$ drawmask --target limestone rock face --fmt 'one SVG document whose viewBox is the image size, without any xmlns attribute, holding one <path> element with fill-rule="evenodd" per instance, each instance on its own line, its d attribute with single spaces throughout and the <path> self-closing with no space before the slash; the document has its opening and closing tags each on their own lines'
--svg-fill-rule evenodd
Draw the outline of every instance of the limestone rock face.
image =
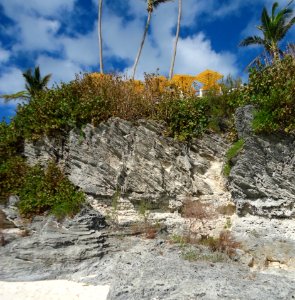
<svg viewBox="0 0 295 300">
<path fill-rule="evenodd" d="M 73 130 L 68 137 L 62 140 L 54 139 L 46 139 L 35 144 L 25 144 L 25 154 L 31 163 L 45 163 L 46 159 L 53 158 L 61 164 L 72 182 L 86 193 L 91 204 L 107 215 L 114 212 L 120 224 L 136 221 L 139 210 L 151 211 L 156 219 L 164 219 L 155 214 L 159 212 L 172 213 L 179 212 L 185 200 L 190 197 L 216 205 L 222 205 L 232 198 L 236 205 L 238 214 L 243 215 L 249 214 L 267 217 L 287 218 L 295 216 L 295 136 L 270 136 L 254 135 L 251 128 L 251 122 L 253 118 L 253 106 L 247 106 L 236 111 L 236 126 L 239 137 L 245 140 L 244 148 L 235 159 L 228 181 L 228 188 L 232 195 L 228 193 L 222 173 L 222 166 L 226 150 L 230 145 L 219 135 L 207 135 L 188 144 L 177 142 L 163 135 L 164 128 L 155 122 L 141 120 L 136 124 L 116 118 L 112 118 L 96 127 L 88 125 L 81 130 Z M 176 221 L 175 226 L 180 226 L 176 214 L 171 217 Z"/>
<path fill-rule="evenodd" d="M 26 228 L 26 235 L 21 235 L 13 240 L 9 240 L 7 245 L 1 248 L 0 255 L 1 257 L 0 278 L 4 279 L 9 277 L 21 279 L 24 274 L 27 276 L 31 273 L 38 278 L 47 278 L 46 268 L 50 269 L 51 277 L 63 272 L 69 267 L 70 270 L 74 269 L 85 260 L 102 257 L 106 250 L 105 236 L 102 230 L 106 225 L 104 219 L 101 214 L 88 207 L 83 208 L 73 219 L 66 219 L 60 222 L 52 216 L 35 216 L 31 222 L 15 216 L 14 207 L 11 205 L 2 209 L 7 218 L 13 220 L 17 220 L 18 228 Z M 3 238 L 6 239 L 5 233 Z"/>
<path fill-rule="evenodd" d="M 295 136 L 275 136 L 249 135 L 249 130 L 245 129 L 249 127 L 248 123 L 251 118 L 244 118 L 244 116 L 249 114 L 249 106 L 243 114 L 240 110 L 236 116 L 237 120 L 239 137 L 245 138 L 245 144 L 243 149 L 235 160 L 236 162 L 231 171 L 229 179 L 229 186 L 233 199 L 237 206 L 237 211 L 239 215 L 251 214 L 266 217 L 289 218 L 295 216 L 295 153 L 294 149 L 295 145 Z"/>
<path fill-rule="evenodd" d="M 141 217 L 139 211 L 147 219 L 147 211 L 152 222 L 164 221 L 169 228 L 181 228 L 185 223 L 178 213 L 186 199 L 190 198 L 212 204 L 215 208 L 226 203 L 230 200 L 230 195 L 226 189 L 225 182 L 222 176 L 222 166 L 227 144 L 221 136 L 212 134 L 193 141 L 189 144 L 177 142 L 170 138 L 163 136 L 164 127 L 154 122 L 141 120 L 136 124 L 116 118 L 112 118 L 96 127 L 88 125 L 82 130 L 73 130 L 64 144 L 55 140 L 47 141 L 36 144 L 26 144 L 25 153 L 31 163 L 44 163 L 44 157 L 53 157 L 52 149 L 55 149 L 56 158 L 64 169 L 70 180 L 85 192 L 91 205 L 108 216 L 114 216 L 121 225 L 139 221 Z M 225 223 L 225 217 L 220 223 L 221 228 Z M 158 216 L 160 212 L 166 215 Z"/>
<path fill-rule="evenodd" d="M 222 140 L 216 136 L 209 138 L 205 150 L 200 144 L 196 143 L 190 147 L 184 144 L 177 143 L 170 139 L 162 136 L 163 128 L 152 122 L 141 121 L 138 126 L 134 126 L 129 122 L 117 119 L 113 119 L 95 128 L 89 125 L 84 130 L 84 137 L 81 142 L 78 133 L 72 132 L 70 136 L 67 171 L 72 182 L 88 194 L 100 200 L 106 200 L 109 204 L 116 193 L 134 203 L 138 203 L 142 201 L 150 201 L 155 208 L 168 208 L 170 202 L 189 195 L 193 196 L 213 193 L 208 184 L 201 177 L 209 167 L 210 161 L 214 159 L 217 154 L 220 158 L 224 152 L 225 146 Z"/>
<path fill-rule="evenodd" d="M 235 126 L 238 133 L 239 138 L 245 138 L 253 135 L 253 131 L 252 129 L 251 122 L 253 121 L 253 117 L 254 107 L 251 105 L 246 105 L 248 106 L 240 107 L 238 108 L 235 113 Z"/>
</svg>

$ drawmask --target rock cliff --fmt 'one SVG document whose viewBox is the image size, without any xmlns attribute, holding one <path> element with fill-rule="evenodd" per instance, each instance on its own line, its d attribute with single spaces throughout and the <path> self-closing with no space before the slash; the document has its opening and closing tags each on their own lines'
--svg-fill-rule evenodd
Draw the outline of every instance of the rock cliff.
<svg viewBox="0 0 295 300">
<path fill-rule="evenodd" d="M 53 157 L 63 165 L 66 173 L 71 181 L 85 192 L 91 205 L 108 216 L 116 214 L 116 221 L 121 225 L 126 225 L 139 221 L 142 214 L 148 213 L 148 218 L 153 222 L 165 223 L 170 231 L 178 231 L 186 225 L 180 214 L 184 202 L 188 199 L 200 200 L 211 206 L 215 210 L 230 203 L 230 195 L 227 191 L 222 173 L 223 160 L 228 144 L 220 135 L 212 134 L 188 143 L 179 143 L 170 138 L 163 136 L 164 128 L 155 122 L 141 120 L 136 124 L 115 118 L 110 120 L 95 127 L 88 125 L 81 131 L 72 131 L 67 140 L 63 143 L 59 140 L 45 140 L 36 144 L 26 144 L 25 153 L 30 163 L 44 163 L 48 158 Z M 215 221 L 222 228 L 226 221 L 226 216 L 218 215 Z"/>
<path fill-rule="evenodd" d="M 239 154 L 231 171 L 229 179 L 229 188 L 231 192 L 233 201 L 236 203 L 238 215 L 244 215 L 249 214 L 270 218 L 294 218 L 295 214 L 295 153 L 294 149 L 295 145 L 295 137 L 282 134 L 273 135 L 254 135 L 251 131 L 249 124 L 252 115 L 253 107 L 247 106 L 248 107 L 238 109 L 236 115 L 236 125 L 238 132 L 239 138 L 244 138 L 245 142 L 243 149 Z"/>
<path fill-rule="evenodd" d="M 59 222 L 51 216 L 35 217 L 31 223 L 26 223 L 18 216 L 15 206 L 16 198 L 11 198 L 10 206 L 2 209 L 10 222 L 5 222 L 9 228 L 12 223 L 21 230 L 20 235 L 30 234 L 23 238 L 13 232 L 8 239 L 9 243 L 0 249 L 0 279 L 11 280 L 29 280 L 58 278 L 75 280 L 89 284 L 111 284 L 109 299 L 291 299 L 295 297 L 294 281 L 295 277 L 295 207 L 295 171 L 294 136 L 254 135 L 250 125 L 253 115 L 253 107 L 248 106 L 236 112 L 236 126 L 239 137 L 245 139 L 244 148 L 231 160 L 232 167 L 229 177 L 225 178 L 222 172 L 226 153 L 231 144 L 221 135 L 209 134 L 188 143 L 180 143 L 164 135 L 164 127 L 152 121 L 140 120 L 136 124 L 115 118 L 95 127 L 88 125 L 80 130 L 73 130 L 67 137 L 46 139 L 25 145 L 25 155 L 31 164 L 46 164 L 49 159 L 54 159 L 63 168 L 69 179 L 87 195 L 87 206 L 74 218 Z M 227 257 L 216 257 L 201 247 L 194 249 L 186 248 L 187 254 L 199 257 L 194 264 L 184 260 L 182 250 L 167 239 L 167 234 L 186 235 L 189 228 L 198 236 L 216 236 L 225 228 L 229 229 L 234 237 L 241 245 L 230 262 Z M 137 233 L 132 226 L 140 223 L 160 224 L 162 229 L 156 240 L 148 240 L 132 236 Z M 211 213 L 206 220 L 202 219 L 203 212 L 199 211 L 192 221 L 184 216 L 184 207 L 188 201 L 202 203 Z M 113 227 L 107 224 L 119 225 L 119 230 Z"/>
</svg>

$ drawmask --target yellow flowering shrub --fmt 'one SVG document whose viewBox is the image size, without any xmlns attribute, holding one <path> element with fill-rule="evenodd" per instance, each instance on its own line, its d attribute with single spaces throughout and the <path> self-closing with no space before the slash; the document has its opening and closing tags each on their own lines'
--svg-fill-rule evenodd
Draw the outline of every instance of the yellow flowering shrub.
<svg viewBox="0 0 295 300">
<path fill-rule="evenodd" d="M 175 74 L 171 80 L 171 84 L 175 86 L 181 90 L 182 92 L 191 93 L 195 94 L 196 91 L 194 87 L 193 86 L 193 82 L 196 80 L 194 76 L 189 75 Z"/>
</svg>

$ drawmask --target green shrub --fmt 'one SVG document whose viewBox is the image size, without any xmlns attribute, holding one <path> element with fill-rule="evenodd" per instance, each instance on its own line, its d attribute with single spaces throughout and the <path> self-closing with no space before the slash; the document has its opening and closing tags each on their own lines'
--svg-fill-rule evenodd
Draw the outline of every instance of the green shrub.
<svg viewBox="0 0 295 300">
<path fill-rule="evenodd" d="M 234 124 L 234 115 L 236 108 L 245 104 L 243 101 L 243 97 L 240 96 L 243 90 L 242 83 L 241 79 L 233 79 L 233 77 L 229 75 L 220 83 L 222 93 L 221 95 L 215 91 L 211 91 L 205 95 L 208 107 L 210 108 L 209 114 L 209 121 L 208 128 L 214 131 L 221 132 L 232 131 Z"/>
<path fill-rule="evenodd" d="M 195 98 L 171 99 L 165 99 L 158 104 L 157 113 L 156 119 L 161 120 L 166 122 L 167 126 L 167 133 L 177 139 L 181 141 L 187 140 L 193 137 L 199 136 L 204 132 L 207 127 L 208 123 L 208 117 L 209 107 L 207 102 L 205 98 L 201 98 L 193 97 Z"/>
<path fill-rule="evenodd" d="M 220 233 L 218 238 L 211 237 L 211 236 L 203 238 L 199 240 L 199 243 L 210 248 L 213 252 L 219 251 L 219 252 L 227 254 L 230 257 L 234 255 L 236 249 L 240 247 L 241 245 L 239 242 L 235 241 L 235 240 L 232 236 L 230 231 L 226 230 L 221 232 Z"/>
<path fill-rule="evenodd" d="M 8 124 L 4 122 L 0 122 L 0 165 L 6 161 L 8 159 L 22 152 L 23 146 L 23 140 L 20 133 L 17 130 L 14 122 Z"/>
<path fill-rule="evenodd" d="M 244 145 L 245 141 L 242 139 L 239 140 L 233 144 L 227 152 L 226 155 L 226 162 L 223 171 L 226 176 L 229 176 L 232 165 L 232 159 L 237 156 L 237 155 L 242 149 Z"/>
<path fill-rule="evenodd" d="M 78 212 L 85 199 L 84 198 L 84 194 L 76 189 L 54 163 L 49 163 L 45 171 L 39 166 L 29 167 L 23 158 L 19 157 L 13 157 L 0 166 L 0 194 L 2 201 L 6 200 L 8 196 L 14 194 L 19 196 L 20 200 L 18 205 L 20 214 L 26 217 L 30 217 L 37 214 L 41 214 L 47 211 L 61 218 L 67 215 L 71 216 Z"/>
<path fill-rule="evenodd" d="M 255 105 L 257 109 L 257 112 L 254 117 L 253 127 L 256 132 L 274 132 L 283 131 L 288 133 L 295 130 L 295 121 L 294 117 L 295 113 L 295 57 L 291 55 L 287 55 L 281 60 L 276 60 L 270 65 L 265 66 L 261 65 L 250 70 L 249 84 L 244 91 L 243 96 L 246 101 Z"/>
<path fill-rule="evenodd" d="M 1 164 L 0 165 L 0 203 L 5 204 L 10 196 L 17 193 L 24 183 L 24 179 L 27 172 L 29 168 L 24 159 L 24 158 L 16 156 L 17 157 L 11 157 Z"/>
<path fill-rule="evenodd" d="M 95 125 L 112 117 L 118 117 L 132 122 L 142 118 L 158 120 L 167 124 L 167 133 L 171 136 L 181 140 L 185 140 L 202 133 L 207 127 L 210 112 L 208 102 L 205 98 L 201 99 L 189 93 L 183 93 L 177 89 L 163 88 L 159 85 L 155 85 L 155 79 L 150 75 L 146 76 L 145 84 L 139 84 L 131 80 L 126 80 L 122 77 L 115 75 L 108 75 L 100 76 L 96 74 L 86 74 L 78 77 L 73 81 L 67 84 L 62 84 L 52 89 L 41 92 L 25 104 L 19 105 L 15 119 L 15 127 L 20 136 L 31 140 L 38 139 L 44 135 L 49 135 L 63 134 L 74 128 L 79 128 L 88 123 Z"/>
<path fill-rule="evenodd" d="M 37 214 L 41 214 L 47 211 L 61 218 L 67 215 L 71 216 L 77 213 L 85 199 L 84 198 L 84 194 L 76 189 L 54 163 L 50 163 L 44 172 L 40 166 L 33 166 L 27 173 L 25 177 L 24 183 L 18 191 L 19 198 L 20 196 L 19 208 L 21 215 L 28 217 Z"/>
</svg>

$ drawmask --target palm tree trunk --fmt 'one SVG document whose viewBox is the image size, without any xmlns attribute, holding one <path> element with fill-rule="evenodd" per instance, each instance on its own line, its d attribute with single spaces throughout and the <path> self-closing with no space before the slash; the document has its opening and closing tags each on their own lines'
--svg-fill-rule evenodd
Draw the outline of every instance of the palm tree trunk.
<svg viewBox="0 0 295 300">
<path fill-rule="evenodd" d="M 175 62 L 176 57 L 177 47 L 179 37 L 180 27 L 182 11 L 182 0 L 179 0 L 178 9 L 178 15 L 177 30 L 175 38 L 175 40 L 173 52 L 172 58 L 169 75 L 169 79 L 171 80 L 173 75 Z"/>
<path fill-rule="evenodd" d="M 100 67 L 100 73 L 103 74 L 103 57 L 102 34 L 102 8 L 103 0 L 99 0 L 98 17 L 98 31 L 99 43 Z"/>
<path fill-rule="evenodd" d="M 136 57 L 135 62 L 133 67 L 132 78 L 133 80 L 135 77 L 136 71 L 139 60 L 144 44 L 145 40 L 149 27 L 151 19 L 152 11 L 149 10 L 148 12 L 148 16 L 146 24 L 145 29 L 141 43 L 139 50 Z"/>
</svg>

